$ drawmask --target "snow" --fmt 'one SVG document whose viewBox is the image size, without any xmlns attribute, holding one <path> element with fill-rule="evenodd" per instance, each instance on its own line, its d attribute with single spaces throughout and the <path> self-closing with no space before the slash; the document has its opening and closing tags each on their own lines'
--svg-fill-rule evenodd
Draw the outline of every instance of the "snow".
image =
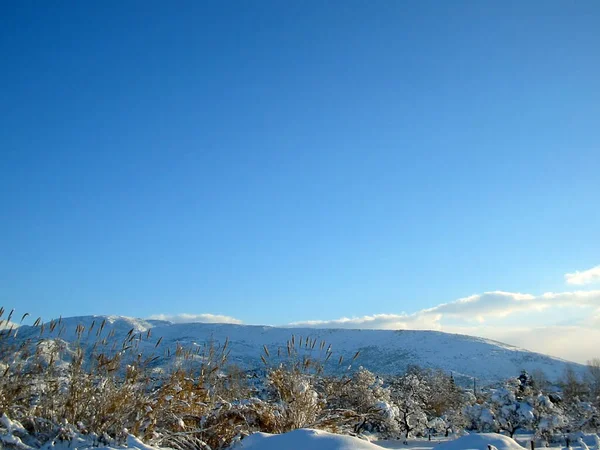
<svg viewBox="0 0 600 450">
<path fill-rule="evenodd" d="M 443 443 L 435 447 L 435 450 L 488 450 L 488 446 L 492 446 L 499 450 L 524 450 L 524 448 L 513 439 L 506 436 L 494 433 L 483 433 L 479 434 L 472 434 L 466 435 L 455 440 Z"/>
<path fill-rule="evenodd" d="M 531 371 L 542 370 L 550 380 L 557 380 L 570 364 L 580 375 L 586 371 L 585 366 L 524 350 L 494 341 L 468 336 L 432 331 L 404 330 L 362 330 L 340 329 L 288 328 L 226 324 L 192 323 L 175 324 L 166 321 L 146 320 L 115 316 L 84 316 L 63 319 L 52 333 L 46 323 L 44 337 L 65 339 L 68 343 L 78 340 L 76 329 L 79 324 L 85 328 L 79 339 L 90 348 L 97 341 L 101 324 L 105 322 L 100 337 L 106 337 L 111 331 L 115 333 L 112 342 L 121 342 L 130 332 L 139 335 L 139 351 L 145 355 L 155 354 L 162 357 L 156 363 L 158 367 L 164 367 L 168 360 L 161 356 L 168 348 L 173 352 L 178 343 L 186 347 L 199 347 L 210 341 L 221 345 L 229 338 L 229 361 L 242 368 L 253 369 L 264 367 L 260 360 L 265 345 L 270 350 L 273 363 L 277 360 L 277 349 L 285 350 L 287 342 L 294 334 L 297 342 L 308 337 L 331 346 L 336 358 L 331 358 L 326 368 L 329 372 L 344 371 L 348 365 L 338 366 L 338 357 L 343 356 L 344 361 L 350 361 L 356 352 L 360 351 L 357 363 L 378 374 L 396 374 L 405 371 L 409 365 L 416 365 L 426 368 L 437 368 L 453 373 L 457 381 L 472 384 L 472 377 L 476 377 L 478 385 L 494 383 L 515 376 L 523 370 Z M 21 326 L 17 340 L 22 341 L 28 338 L 36 339 L 40 334 L 40 328 Z M 326 350 L 317 347 L 307 351 L 315 359 L 324 359 Z M 162 338 L 160 346 L 155 348 L 158 338 Z"/>
<path fill-rule="evenodd" d="M 40 447 L 39 443 L 27 431 L 20 422 L 9 419 L 4 412 L 0 418 L 0 449 L 5 447 L 23 450 L 42 450 L 70 450 L 74 449 L 81 450 L 123 450 L 127 449 L 138 450 L 158 450 L 157 448 L 144 444 L 140 439 L 128 433 L 126 437 L 125 445 L 99 446 L 97 441 L 94 437 L 77 433 L 73 433 L 70 439 L 58 439 L 50 440 Z M 30 441 L 30 445 L 23 442 L 23 440 Z"/>
<path fill-rule="evenodd" d="M 20 434 L 27 434 L 27 432 L 21 423 L 14 421 L 7 417 L 4 412 L 0 418 L 0 425 L 6 429 L 6 433 L 9 434 L 15 433 Z"/>
<path fill-rule="evenodd" d="M 506 436 L 494 433 L 470 434 L 454 440 L 439 442 L 423 440 L 410 440 L 406 443 L 399 441 L 381 441 L 369 442 L 356 437 L 339 435 L 323 431 L 310 429 L 299 429 L 285 434 L 275 435 L 264 433 L 256 433 L 244 439 L 232 446 L 230 450 L 364 450 L 379 450 L 383 448 L 413 450 L 489 450 L 527 450 L 514 440 Z"/>
<path fill-rule="evenodd" d="M 22 424 L 17 421 L 13 421 L 10 419 L 3 413 L 0 417 L 0 424 L 6 431 L 0 431 L 0 448 L 7 446 L 19 449 L 26 450 L 30 449 L 30 447 L 22 442 L 21 437 L 28 434 Z"/>
<path fill-rule="evenodd" d="M 582 450 L 589 450 L 589 448 L 586 444 L 581 437 L 578 440 L 578 442 Z"/>
<path fill-rule="evenodd" d="M 80 450 L 159 450 L 159 448 L 147 445 L 131 434 L 127 436 L 125 445 L 120 445 L 100 446 L 92 440 L 85 436 L 81 435 L 77 435 L 71 440 L 59 440 L 47 442 L 38 450 L 71 450 L 75 449 Z"/>
<path fill-rule="evenodd" d="M 232 447 L 232 450 L 381 450 L 382 447 L 356 437 L 339 435 L 319 430 L 307 429 L 299 429 L 284 434 L 276 435 L 265 433 L 256 433 L 247 437 Z"/>
<path fill-rule="evenodd" d="M 39 448 L 39 450 L 70 450 L 74 449 L 81 450 L 159 450 L 158 448 L 147 445 L 133 435 L 128 435 L 126 439 L 126 445 L 97 446 L 99 444 L 88 436 L 81 435 L 77 435 L 69 440 L 52 440 L 47 442 Z M 26 445 L 19 437 L 9 433 L 0 433 L 0 449 L 4 447 L 22 450 L 37 450 L 39 446 Z"/>
</svg>

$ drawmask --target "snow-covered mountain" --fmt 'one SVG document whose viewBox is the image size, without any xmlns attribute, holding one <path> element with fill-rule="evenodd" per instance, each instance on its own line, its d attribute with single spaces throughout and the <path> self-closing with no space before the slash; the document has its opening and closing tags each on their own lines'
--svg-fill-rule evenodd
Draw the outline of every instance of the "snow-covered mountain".
<svg viewBox="0 0 600 450">
<path fill-rule="evenodd" d="M 402 372 L 410 365 L 442 369 L 465 381 L 475 377 L 480 384 L 487 384 L 518 375 L 521 370 L 533 371 L 542 370 L 550 380 L 557 380 L 569 365 L 577 372 L 584 372 L 584 366 L 494 341 L 470 336 L 431 331 L 401 330 L 367 330 L 288 328 L 243 325 L 196 323 L 176 324 L 165 321 L 135 319 L 117 316 L 84 316 L 63 319 L 45 324 L 43 334 L 40 327 L 20 326 L 16 339 L 19 343 L 28 339 L 35 343 L 40 338 L 59 338 L 71 343 L 78 340 L 89 349 L 96 343 L 106 338 L 107 346 L 116 345 L 115 350 L 128 346 L 123 342 L 136 343 L 136 350 L 146 357 L 150 355 L 159 356 L 154 365 L 168 365 L 174 358 L 165 358 L 166 353 L 173 354 L 178 344 L 186 348 L 203 347 L 208 341 L 220 346 L 228 339 L 229 361 L 245 369 L 264 368 L 260 358 L 266 345 L 272 361 L 277 359 L 277 354 L 287 355 L 286 345 L 293 335 L 296 348 L 302 341 L 302 352 L 323 360 L 329 347 L 333 353 L 328 362 L 329 371 L 347 370 L 349 364 L 363 366 L 376 373 L 393 374 Z M 352 357 L 359 351 L 359 355 L 352 363 Z M 7 345 L 7 340 L 2 340 L 0 346 Z M 340 355 L 344 360 L 339 365 Z"/>
</svg>

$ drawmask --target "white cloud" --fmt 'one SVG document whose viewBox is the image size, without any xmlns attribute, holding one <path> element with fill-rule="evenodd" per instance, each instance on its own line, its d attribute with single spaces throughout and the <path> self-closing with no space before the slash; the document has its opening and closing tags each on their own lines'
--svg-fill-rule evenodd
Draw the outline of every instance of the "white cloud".
<svg viewBox="0 0 600 450">
<path fill-rule="evenodd" d="M 467 297 L 448 303 L 442 304 L 430 309 L 422 311 L 422 313 L 437 313 L 446 316 L 461 318 L 465 320 L 476 320 L 481 321 L 488 317 L 505 317 L 514 313 L 529 310 L 537 310 L 544 309 L 546 305 L 537 301 L 535 296 L 527 294 L 503 292 L 504 291 L 494 291 Z"/>
<path fill-rule="evenodd" d="M 600 282 L 600 265 L 592 268 L 584 271 L 578 271 L 571 273 L 565 274 L 565 280 L 568 284 L 575 285 L 582 285 Z"/>
<path fill-rule="evenodd" d="M 364 329 L 383 329 L 387 330 L 394 329 L 440 329 L 439 321 L 441 318 L 441 314 L 425 314 L 414 314 L 410 315 L 404 314 L 377 314 L 369 316 L 350 318 L 343 318 L 331 320 L 312 320 L 292 323 L 287 326 L 294 327 L 327 328 Z"/>
<path fill-rule="evenodd" d="M 197 314 L 181 313 L 183 314 L 170 315 L 160 314 L 152 315 L 147 319 L 154 320 L 163 320 L 175 323 L 219 323 L 242 324 L 241 320 L 226 315 L 204 314 Z"/>
<path fill-rule="evenodd" d="M 595 357 L 600 356 L 597 343 L 600 342 L 600 331 L 597 327 L 579 326 L 561 326 L 551 325 L 539 327 L 514 327 L 506 326 L 484 327 L 446 327 L 444 331 L 455 333 L 473 335 L 502 342 L 537 352 L 584 364 Z"/>
<path fill-rule="evenodd" d="M 376 329 L 429 329 L 484 337 L 531 350 L 583 363 L 598 356 L 597 344 L 600 340 L 600 331 L 597 326 L 600 322 L 600 290 L 551 293 L 537 295 L 497 291 L 474 295 L 410 314 L 379 314 L 360 317 L 297 322 L 287 325 L 297 327 Z M 547 323 L 553 315 L 561 320 L 568 319 L 568 323 Z M 532 325 L 524 326 L 526 320 Z"/>
<path fill-rule="evenodd" d="M 587 307 L 600 308 L 600 290 L 594 291 L 579 291 L 559 293 L 547 293 L 537 296 L 526 294 L 497 291 L 474 295 L 410 314 L 379 314 L 367 316 L 350 318 L 345 317 L 331 320 L 312 320 L 292 323 L 288 326 L 326 328 L 400 329 L 406 328 L 421 329 L 440 329 L 445 319 L 457 319 L 461 321 L 482 323 L 490 319 L 504 319 L 513 314 L 527 312 L 541 312 L 552 308 L 573 307 L 583 308 Z"/>
<path fill-rule="evenodd" d="M 376 314 L 359 317 L 346 317 L 330 320 L 310 320 L 291 323 L 285 326 L 294 327 L 362 329 L 411 329 L 434 330 L 471 335 L 491 339 L 535 351 L 583 363 L 600 355 L 596 346 L 600 339 L 600 289 L 591 291 L 549 292 L 538 295 L 497 291 L 473 295 L 412 313 L 390 314 Z M 157 314 L 148 319 L 165 320 L 175 323 L 189 323 L 193 322 L 242 324 L 241 320 L 226 315 L 204 314 L 179 314 L 175 315 Z"/>
<path fill-rule="evenodd" d="M 475 319 L 482 321 L 492 318 L 505 318 L 516 313 L 533 312 L 540 312 L 553 308 L 576 307 L 585 308 L 583 307 L 596 308 L 600 307 L 600 290 L 592 291 L 577 291 L 557 293 L 548 292 L 538 296 L 528 294 L 501 292 L 502 291 L 488 292 L 441 305 L 421 312 L 433 313 L 439 313 L 446 317 L 456 317 L 464 320 Z"/>
</svg>

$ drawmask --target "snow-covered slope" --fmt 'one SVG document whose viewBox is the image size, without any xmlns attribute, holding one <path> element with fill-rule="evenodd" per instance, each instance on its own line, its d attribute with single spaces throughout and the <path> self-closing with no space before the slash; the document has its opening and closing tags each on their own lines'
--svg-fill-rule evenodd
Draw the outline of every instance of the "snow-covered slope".
<svg viewBox="0 0 600 450">
<path fill-rule="evenodd" d="M 459 438 L 455 440 L 443 443 L 436 447 L 436 450 L 463 450 L 467 449 L 480 450 L 487 450 L 491 448 L 494 448 L 498 450 L 524 450 L 524 448 L 511 438 L 495 433 L 483 433 L 479 434 L 470 434 Z"/>
<path fill-rule="evenodd" d="M 145 320 L 114 316 L 82 316 L 57 320 L 51 332 L 49 322 L 44 327 L 43 337 L 59 338 L 72 342 L 78 339 L 90 348 L 97 341 L 107 336 L 109 344 L 116 343 L 117 349 L 133 335 L 141 352 L 146 356 L 153 354 L 161 357 L 155 364 L 165 364 L 173 359 L 162 358 L 167 352 L 172 354 L 178 344 L 188 347 L 196 347 L 211 342 L 221 346 L 228 338 L 230 352 L 228 361 L 246 369 L 253 369 L 263 367 L 260 357 L 264 352 L 264 345 L 269 350 L 271 362 L 277 360 L 278 349 L 283 356 L 287 353 L 286 344 L 293 336 L 297 348 L 299 341 L 303 343 L 303 353 L 310 353 L 314 358 L 324 359 L 329 345 L 334 354 L 328 361 L 329 370 L 334 371 L 346 370 L 356 352 L 360 351 L 358 358 L 352 363 L 355 367 L 361 365 L 376 373 L 393 374 L 402 372 L 410 365 L 441 369 L 453 373 L 456 378 L 465 380 L 475 377 L 481 385 L 519 375 L 521 370 L 533 371 L 537 369 L 542 370 L 550 380 L 555 380 L 563 374 L 568 364 L 576 371 L 586 370 L 584 366 L 481 338 L 433 331 L 398 330 L 368 330 L 285 328 L 243 325 L 198 323 L 176 324 L 164 321 Z M 40 327 L 22 326 L 19 330 L 17 338 L 20 342 L 26 339 L 37 340 L 40 336 Z M 316 341 L 313 349 L 304 349 L 307 339 Z M 338 364 L 341 355 L 343 359 L 342 364 Z M 160 338 L 160 346 L 155 346 Z"/>
<path fill-rule="evenodd" d="M 299 429 L 287 433 L 276 435 L 265 433 L 256 433 L 244 439 L 232 447 L 232 450 L 331 450 L 379 450 L 382 448 L 374 444 L 352 436 L 347 436 L 335 434 L 319 430 L 307 429 Z"/>
</svg>

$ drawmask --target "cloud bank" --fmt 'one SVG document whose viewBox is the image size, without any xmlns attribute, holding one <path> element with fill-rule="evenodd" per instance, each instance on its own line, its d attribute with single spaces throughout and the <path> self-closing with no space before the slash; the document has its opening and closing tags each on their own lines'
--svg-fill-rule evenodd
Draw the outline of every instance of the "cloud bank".
<svg viewBox="0 0 600 450">
<path fill-rule="evenodd" d="M 442 329 L 442 325 L 446 318 L 469 323 L 482 323 L 491 319 L 504 319 L 517 313 L 534 312 L 540 312 L 553 308 L 600 308 L 600 290 L 594 291 L 580 291 L 556 293 L 547 293 L 537 296 L 526 294 L 497 291 L 474 295 L 410 314 L 380 314 L 369 316 L 328 320 L 294 322 L 289 326 L 326 328 L 400 329 L 404 328 L 431 329 Z"/>
<path fill-rule="evenodd" d="M 529 350 L 558 357 L 567 360 L 585 364 L 590 360 L 600 356 L 598 345 L 600 341 L 600 329 L 597 327 L 558 325 L 531 327 L 484 326 L 480 327 L 449 327 L 443 331 L 455 333 L 473 335 L 495 340 Z"/>
<path fill-rule="evenodd" d="M 584 271 L 578 271 L 571 273 L 565 274 L 565 280 L 568 284 L 575 285 L 583 285 L 600 282 L 600 265 Z"/>
<path fill-rule="evenodd" d="M 600 342 L 600 290 L 551 293 L 537 295 L 497 291 L 474 295 L 410 314 L 379 314 L 359 317 L 317 321 L 311 320 L 289 324 L 296 327 L 327 328 L 398 329 L 417 329 L 434 330 L 478 336 L 503 342 L 512 345 L 582 363 L 600 355 L 597 342 Z M 554 316 L 559 317 L 563 323 L 552 323 L 548 318 Z"/>
<path fill-rule="evenodd" d="M 473 295 L 412 313 L 366 315 L 359 317 L 343 317 L 330 320 L 307 320 L 280 325 L 288 327 L 365 329 L 395 330 L 400 329 L 433 330 L 477 336 L 494 340 L 573 361 L 584 363 L 600 356 L 600 290 L 576 290 L 564 292 L 548 292 L 539 295 L 496 291 Z M 173 315 L 157 314 L 149 319 L 166 320 L 175 323 L 188 323 L 193 322 L 242 324 L 241 320 L 225 315 L 203 314 L 183 314 Z M 582 285 L 600 281 L 600 265 L 585 271 L 565 274 L 565 281 L 572 285 Z"/>
</svg>

